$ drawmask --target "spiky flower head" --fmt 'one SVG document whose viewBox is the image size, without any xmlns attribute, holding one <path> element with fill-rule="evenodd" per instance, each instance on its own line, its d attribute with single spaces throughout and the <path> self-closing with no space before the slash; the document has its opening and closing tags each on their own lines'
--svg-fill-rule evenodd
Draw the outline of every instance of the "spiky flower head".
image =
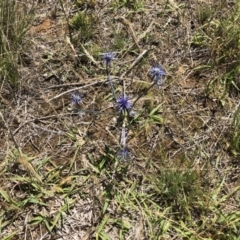
<svg viewBox="0 0 240 240">
<path fill-rule="evenodd" d="M 112 61 L 115 57 L 115 54 L 112 52 L 106 52 L 108 53 L 104 53 L 102 59 L 103 57 L 103 60 L 106 64 L 106 66 L 110 66 L 110 65 Z"/>
<path fill-rule="evenodd" d="M 130 102 L 130 98 L 129 98 L 125 96 L 120 96 L 122 97 L 117 98 L 116 102 L 117 101 L 118 110 L 119 109 L 121 111 L 128 110 L 132 107 L 132 103 Z"/>
<path fill-rule="evenodd" d="M 118 153 L 118 157 L 123 160 L 124 160 L 128 159 L 130 154 L 129 150 L 125 147 L 123 147 Z"/>
<path fill-rule="evenodd" d="M 166 74 L 166 73 L 162 67 L 157 64 L 155 64 L 154 67 L 153 66 L 150 70 L 150 73 L 154 81 L 157 82 L 158 85 L 161 85 L 162 83 L 162 77 L 167 75 Z"/>
<path fill-rule="evenodd" d="M 82 97 L 81 97 L 79 92 L 77 91 L 73 92 L 71 95 L 72 105 L 79 105 L 81 103 L 82 99 Z"/>
</svg>

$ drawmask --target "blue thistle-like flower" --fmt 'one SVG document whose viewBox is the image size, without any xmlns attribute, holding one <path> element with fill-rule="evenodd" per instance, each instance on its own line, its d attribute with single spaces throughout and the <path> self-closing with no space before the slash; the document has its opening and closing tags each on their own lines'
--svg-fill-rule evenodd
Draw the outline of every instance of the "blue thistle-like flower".
<svg viewBox="0 0 240 240">
<path fill-rule="evenodd" d="M 129 152 L 127 148 L 125 147 L 123 147 L 118 153 L 118 157 L 121 159 L 126 160 L 129 156 Z"/>
<path fill-rule="evenodd" d="M 117 102 L 118 107 L 120 111 L 129 110 L 132 106 L 132 104 L 129 100 L 131 99 L 125 96 L 122 96 L 120 97 L 116 100 Z"/>
<path fill-rule="evenodd" d="M 79 92 L 77 91 L 75 91 L 75 92 L 71 94 L 72 105 L 79 105 L 81 103 L 82 99 L 82 97 L 81 97 Z"/>
<path fill-rule="evenodd" d="M 106 66 L 110 66 L 112 60 L 114 59 L 115 55 L 113 52 L 106 52 L 108 53 L 104 53 L 102 59 L 103 57 L 103 60 L 106 64 Z"/>
<path fill-rule="evenodd" d="M 163 82 L 162 79 L 163 76 L 166 76 L 166 73 L 164 69 L 160 66 L 156 64 L 155 63 L 154 68 L 153 66 L 150 70 L 150 73 L 153 79 L 157 84 L 158 86 L 162 85 Z"/>
</svg>

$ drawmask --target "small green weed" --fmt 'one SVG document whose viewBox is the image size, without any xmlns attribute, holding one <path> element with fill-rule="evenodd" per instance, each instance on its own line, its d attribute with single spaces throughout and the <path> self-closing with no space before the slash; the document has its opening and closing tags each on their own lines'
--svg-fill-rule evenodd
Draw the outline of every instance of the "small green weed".
<svg viewBox="0 0 240 240">
<path fill-rule="evenodd" d="M 166 207 L 172 207 L 173 212 L 178 212 L 181 208 L 181 214 L 186 211 L 189 211 L 191 207 L 191 203 L 196 201 L 195 196 L 199 196 L 200 190 L 198 183 L 198 175 L 195 171 L 189 170 L 178 170 L 170 169 L 161 171 L 161 173 L 150 176 L 150 180 L 153 184 L 155 190 L 153 191 L 157 195 L 151 198 L 162 204 L 166 205 Z"/>
<path fill-rule="evenodd" d="M 89 41 L 94 35 L 94 27 L 96 22 L 96 18 L 93 14 L 89 14 L 85 12 L 78 12 L 70 21 L 70 26 L 74 29 L 78 31 L 78 41 L 79 41 L 83 43 Z"/>
</svg>

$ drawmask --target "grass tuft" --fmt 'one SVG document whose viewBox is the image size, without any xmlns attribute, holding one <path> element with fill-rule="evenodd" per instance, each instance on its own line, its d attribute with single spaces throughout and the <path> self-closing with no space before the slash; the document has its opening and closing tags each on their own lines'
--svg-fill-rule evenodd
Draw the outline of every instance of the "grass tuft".
<svg viewBox="0 0 240 240">
<path fill-rule="evenodd" d="M 220 5 L 216 2 L 214 0 L 212 5 L 207 5 L 207 3 L 197 4 L 198 11 L 196 15 L 201 26 L 196 32 L 191 43 L 197 47 L 208 49 L 210 59 L 206 61 L 212 72 L 213 71 L 217 71 L 217 76 L 213 79 L 208 82 L 211 85 L 210 90 L 217 98 L 221 99 L 225 98 L 226 95 L 235 93 L 240 90 L 239 80 L 240 56 L 239 52 L 240 46 L 240 28 L 238 23 L 240 19 L 239 4 L 235 0 L 232 7 L 228 7 L 226 2 L 222 1 Z M 220 11 L 223 14 L 215 14 Z"/>
<path fill-rule="evenodd" d="M 91 40 L 94 35 L 94 26 L 96 21 L 96 17 L 92 14 L 89 14 L 85 12 L 81 12 L 80 10 L 70 21 L 70 25 L 73 29 L 77 30 L 78 34 L 78 41 L 85 43 L 86 42 L 90 40 Z"/>
<path fill-rule="evenodd" d="M 1 65 L 0 72 L 0 82 L 7 80 L 13 87 L 17 86 L 20 82 L 19 63 L 19 55 L 21 51 L 22 47 L 22 41 L 24 36 L 30 25 L 32 17 L 32 11 L 25 3 L 21 3 L 14 0 L 2 0 L 0 3 L 0 64 Z"/>
</svg>

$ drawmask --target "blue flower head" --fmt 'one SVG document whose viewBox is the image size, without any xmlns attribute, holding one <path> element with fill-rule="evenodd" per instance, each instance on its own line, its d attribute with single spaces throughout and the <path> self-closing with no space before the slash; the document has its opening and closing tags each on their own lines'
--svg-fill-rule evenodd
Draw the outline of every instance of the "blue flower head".
<svg viewBox="0 0 240 240">
<path fill-rule="evenodd" d="M 160 82 L 161 82 L 163 76 L 166 76 L 166 73 L 162 67 L 156 64 L 155 63 L 154 68 L 153 66 L 150 70 L 150 73 L 153 78 L 153 80 L 159 83 Z"/>
<path fill-rule="evenodd" d="M 82 99 L 82 97 L 81 97 L 79 92 L 77 91 L 73 92 L 71 95 L 72 105 L 77 105 L 81 103 Z"/>
<path fill-rule="evenodd" d="M 117 102 L 118 107 L 120 111 L 128 110 L 132 107 L 132 103 L 131 103 L 129 98 L 125 96 L 122 96 L 120 97 L 116 100 Z"/>
<path fill-rule="evenodd" d="M 110 66 L 112 60 L 114 59 L 115 55 L 113 52 L 106 52 L 108 53 L 104 53 L 102 59 L 103 57 L 103 61 L 107 64 L 105 65 Z"/>
<path fill-rule="evenodd" d="M 120 159 L 127 160 L 125 159 L 129 158 L 130 153 L 129 152 L 127 148 L 125 147 L 124 147 L 118 152 L 118 156 Z"/>
</svg>

